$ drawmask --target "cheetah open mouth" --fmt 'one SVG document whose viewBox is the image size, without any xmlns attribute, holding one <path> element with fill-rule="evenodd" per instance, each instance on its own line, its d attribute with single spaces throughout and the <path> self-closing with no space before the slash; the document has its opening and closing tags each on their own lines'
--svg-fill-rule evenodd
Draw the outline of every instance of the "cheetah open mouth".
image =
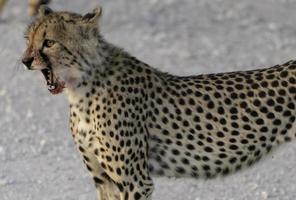
<svg viewBox="0 0 296 200">
<path fill-rule="evenodd" d="M 45 79 L 47 83 L 48 89 L 53 95 L 58 94 L 62 92 L 65 87 L 65 82 L 59 80 L 58 77 L 55 76 L 52 70 L 53 69 L 45 68 L 47 69 L 42 69 L 41 71 L 44 76 Z"/>
</svg>

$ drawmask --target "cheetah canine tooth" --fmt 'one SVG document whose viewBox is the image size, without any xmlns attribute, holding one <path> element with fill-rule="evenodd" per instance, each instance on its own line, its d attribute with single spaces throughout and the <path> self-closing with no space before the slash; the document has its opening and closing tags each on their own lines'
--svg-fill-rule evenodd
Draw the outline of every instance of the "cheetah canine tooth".
<svg viewBox="0 0 296 200">
<path fill-rule="evenodd" d="M 54 85 L 48 85 L 48 89 L 51 90 L 55 89 L 57 87 Z"/>
</svg>

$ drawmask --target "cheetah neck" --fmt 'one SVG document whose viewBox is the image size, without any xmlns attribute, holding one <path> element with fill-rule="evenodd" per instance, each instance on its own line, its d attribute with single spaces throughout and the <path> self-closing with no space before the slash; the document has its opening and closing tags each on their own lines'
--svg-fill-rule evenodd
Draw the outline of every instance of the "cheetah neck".
<svg viewBox="0 0 296 200">
<path fill-rule="evenodd" d="M 108 81 L 108 78 L 107 71 L 114 67 L 114 61 L 122 58 L 126 56 L 126 53 L 121 49 L 105 41 L 102 36 L 98 36 L 97 43 L 83 51 L 83 55 L 80 55 L 83 59 L 82 63 L 86 64 L 80 69 L 75 71 L 77 77 L 79 77 L 79 80 L 74 86 L 66 88 L 66 91 L 70 104 L 79 104 L 82 100 L 82 99 L 86 98 L 94 93 L 94 89 L 98 93 L 104 93 L 106 81 Z"/>
</svg>

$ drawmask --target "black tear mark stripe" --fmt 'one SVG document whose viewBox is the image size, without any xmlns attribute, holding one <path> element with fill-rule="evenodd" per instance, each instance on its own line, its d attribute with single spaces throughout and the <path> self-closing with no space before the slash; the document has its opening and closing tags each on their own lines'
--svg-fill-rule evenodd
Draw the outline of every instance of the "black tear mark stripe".
<svg viewBox="0 0 296 200">
<path fill-rule="evenodd" d="M 69 55 L 73 56 L 73 54 L 67 47 L 60 43 L 60 44 Z"/>
<path fill-rule="evenodd" d="M 44 31 L 43 34 L 43 39 L 47 38 L 46 37 L 46 31 Z"/>
<path fill-rule="evenodd" d="M 42 58 L 46 64 L 46 67 L 50 69 L 52 69 L 52 64 L 49 59 L 48 56 L 43 53 L 43 46 L 41 50 L 39 50 L 39 53 Z"/>
<path fill-rule="evenodd" d="M 74 53 L 71 52 L 67 47 L 60 43 L 59 43 L 68 54 L 74 58 L 71 60 L 71 65 L 75 64 L 76 62 L 79 66 L 83 66 L 82 65 L 79 61 L 77 61 L 75 54 L 74 56 Z"/>
<path fill-rule="evenodd" d="M 90 64 L 88 60 L 83 56 L 81 52 L 78 51 L 77 53 L 85 63 L 89 66 L 90 66 Z"/>
</svg>

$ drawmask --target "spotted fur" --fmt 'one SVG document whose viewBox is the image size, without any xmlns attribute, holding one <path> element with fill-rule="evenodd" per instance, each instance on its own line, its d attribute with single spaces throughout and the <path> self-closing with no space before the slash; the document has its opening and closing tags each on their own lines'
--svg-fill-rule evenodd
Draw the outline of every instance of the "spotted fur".
<svg viewBox="0 0 296 200">
<path fill-rule="evenodd" d="M 27 34 L 28 38 L 28 47 L 23 56 L 34 58 L 29 68 L 36 69 L 51 68 L 56 76 L 65 81 L 67 94 L 70 104 L 70 126 L 76 146 L 93 178 L 101 200 L 128 200 L 151 199 L 153 188 L 152 176 L 209 178 L 234 172 L 253 164 L 279 145 L 295 138 L 296 60 L 269 68 L 256 70 L 180 77 L 161 72 L 105 41 L 99 32 L 97 22 L 101 14 L 100 8 L 86 15 L 82 15 L 66 12 L 55 12 L 44 8 L 39 18 L 29 26 Z M 51 48 L 44 47 L 44 41 L 50 39 L 56 42 Z"/>
</svg>

